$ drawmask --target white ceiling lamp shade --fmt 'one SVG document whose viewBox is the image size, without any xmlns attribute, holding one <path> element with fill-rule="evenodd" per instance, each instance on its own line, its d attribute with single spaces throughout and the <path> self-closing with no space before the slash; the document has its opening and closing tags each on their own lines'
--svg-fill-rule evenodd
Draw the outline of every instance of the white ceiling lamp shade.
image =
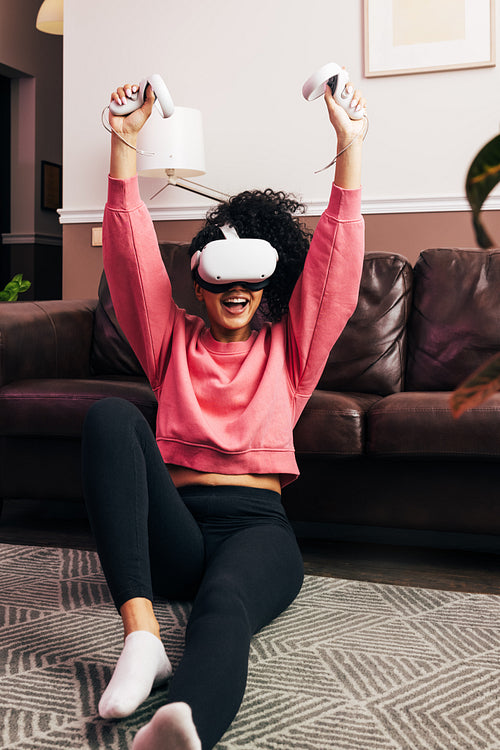
<svg viewBox="0 0 500 750">
<path fill-rule="evenodd" d="M 64 0 L 44 0 L 39 10 L 36 21 L 36 27 L 39 31 L 56 35 L 63 35 L 64 4 Z"/>
</svg>

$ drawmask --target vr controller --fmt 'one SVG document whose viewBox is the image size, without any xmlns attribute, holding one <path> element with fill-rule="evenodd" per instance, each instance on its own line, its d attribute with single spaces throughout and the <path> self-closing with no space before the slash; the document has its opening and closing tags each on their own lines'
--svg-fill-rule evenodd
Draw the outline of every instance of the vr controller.
<svg viewBox="0 0 500 750">
<path fill-rule="evenodd" d="M 364 110 L 355 111 L 350 106 L 354 91 L 348 94 L 346 87 L 349 80 L 349 76 L 348 72 L 337 64 L 332 62 L 325 65 L 315 72 L 304 84 L 302 88 L 302 94 L 307 101 L 313 100 L 323 95 L 328 84 L 335 100 L 347 113 L 352 121 L 364 118 Z"/>
<path fill-rule="evenodd" d="M 126 103 L 122 104 L 112 101 L 109 106 L 111 113 L 118 116 L 125 116 L 138 109 L 143 105 L 145 98 L 145 93 L 148 86 L 150 86 L 155 96 L 163 117 L 168 119 L 174 112 L 174 104 L 169 91 L 160 74 L 153 74 L 140 82 L 138 92 L 133 93 Z"/>
<path fill-rule="evenodd" d="M 226 225 L 220 228 L 226 239 L 210 241 L 201 251 L 194 253 L 191 259 L 191 269 L 201 286 L 216 293 L 224 291 L 232 286 L 237 282 L 241 282 L 253 291 L 263 289 L 268 283 L 275 270 L 278 258 L 278 253 L 267 240 L 248 238 L 239 238 L 233 227 Z"/>
</svg>

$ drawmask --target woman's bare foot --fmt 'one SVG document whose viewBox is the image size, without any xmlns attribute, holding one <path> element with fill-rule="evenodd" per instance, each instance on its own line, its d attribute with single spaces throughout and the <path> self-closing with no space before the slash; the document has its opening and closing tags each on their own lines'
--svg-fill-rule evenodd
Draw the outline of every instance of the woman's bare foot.
<svg viewBox="0 0 500 750">
<path fill-rule="evenodd" d="M 192 717 L 191 708 L 185 703 L 178 702 L 166 705 L 157 711 L 150 722 L 139 730 L 133 741 L 132 750 L 201 750 L 201 742 L 198 736 Z"/>
</svg>

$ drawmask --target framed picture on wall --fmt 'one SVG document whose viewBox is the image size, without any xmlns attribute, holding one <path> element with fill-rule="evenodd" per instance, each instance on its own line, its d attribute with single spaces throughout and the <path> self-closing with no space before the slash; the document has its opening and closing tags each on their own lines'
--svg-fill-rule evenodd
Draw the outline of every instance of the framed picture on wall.
<svg viewBox="0 0 500 750">
<path fill-rule="evenodd" d="M 364 0 L 364 72 L 366 77 L 397 75 L 491 66 L 495 66 L 494 0 Z"/>
<path fill-rule="evenodd" d="M 62 169 L 60 165 L 45 161 L 41 161 L 41 208 L 45 210 L 56 211 L 61 208 L 62 202 Z"/>
</svg>

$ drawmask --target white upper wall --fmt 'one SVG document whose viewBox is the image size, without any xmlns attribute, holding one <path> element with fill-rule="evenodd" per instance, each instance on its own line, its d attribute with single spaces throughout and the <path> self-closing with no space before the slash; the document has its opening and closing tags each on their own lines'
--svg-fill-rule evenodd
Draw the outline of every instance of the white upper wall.
<svg viewBox="0 0 500 750">
<path fill-rule="evenodd" d="M 64 215 L 100 211 L 105 201 L 110 137 L 101 124 L 101 111 L 108 102 L 111 90 L 121 83 L 138 80 L 153 71 L 163 74 L 176 104 L 201 109 L 204 123 L 207 173 L 198 181 L 228 193 L 256 187 L 282 189 L 296 193 L 309 204 L 326 202 L 333 171 L 313 174 L 332 159 L 335 141 L 322 100 L 306 103 L 301 96 L 302 83 L 315 69 L 332 60 L 345 65 L 368 99 L 370 124 L 365 151 L 363 183 L 365 201 L 417 199 L 460 199 L 464 194 L 464 180 L 469 163 L 481 145 L 498 133 L 500 126 L 500 72 L 498 67 L 364 79 L 363 74 L 362 1 L 322 0 L 253 0 L 249 3 L 235 0 L 143 0 L 139 3 L 134 0 L 65 0 L 64 71 Z M 206 200 L 172 187 L 148 204 L 152 209 L 209 205 Z M 160 183 L 148 179 L 141 192 L 151 196 Z"/>
</svg>

